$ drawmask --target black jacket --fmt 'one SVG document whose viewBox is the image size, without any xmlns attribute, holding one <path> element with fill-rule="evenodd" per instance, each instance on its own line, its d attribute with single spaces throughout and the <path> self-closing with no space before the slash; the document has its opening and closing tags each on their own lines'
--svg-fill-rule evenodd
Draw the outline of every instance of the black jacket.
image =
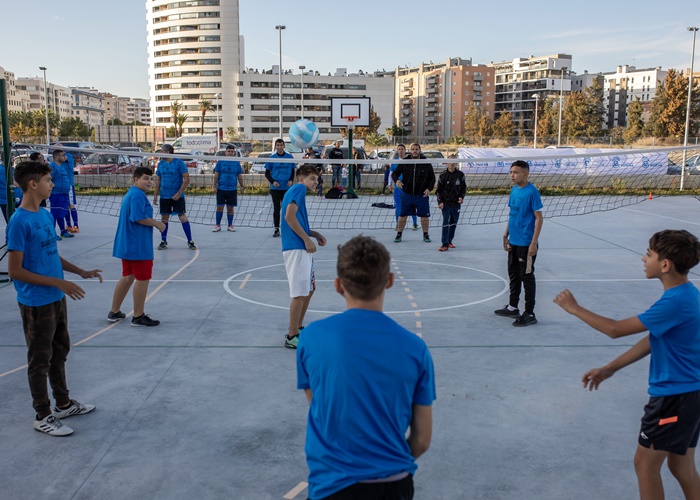
<svg viewBox="0 0 700 500">
<path fill-rule="evenodd" d="M 340 148 L 334 147 L 336 148 L 331 149 L 327 154 L 328 159 L 337 160 L 343 160 L 344 158 L 344 154 L 341 148 Z"/>
<path fill-rule="evenodd" d="M 443 203 L 448 206 L 459 206 L 459 198 L 464 198 L 466 194 L 466 185 L 464 173 L 456 168 L 453 172 L 446 170 L 440 174 L 437 184 L 436 196 L 437 198 L 438 204 Z"/>
<path fill-rule="evenodd" d="M 434 170 L 432 164 L 424 163 L 419 164 L 410 162 L 412 158 L 408 157 L 399 161 L 397 167 L 392 174 L 392 178 L 395 183 L 402 177 L 403 189 L 404 192 L 411 195 L 422 195 L 426 189 L 430 191 L 434 189 L 436 180 Z M 419 159 L 425 159 L 425 155 L 421 154 Z"/>
</svg>

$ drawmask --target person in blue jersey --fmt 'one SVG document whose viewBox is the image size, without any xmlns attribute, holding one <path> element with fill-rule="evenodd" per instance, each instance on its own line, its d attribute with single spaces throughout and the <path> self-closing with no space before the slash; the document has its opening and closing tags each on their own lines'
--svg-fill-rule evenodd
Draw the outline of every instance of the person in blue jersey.
<svg viewBox="0 0 700 500">
<path fill-rule="evenodd" d="M 392 178 L 393 190 L 393 196 L 395 211 L 395 217 L 398 228 L 398 224 L 401 208 L 401 197 L 403 190 L 397 186 Z M 404 144 L 399 144 L 397 147 L 397 159 L 400 160 L 406 158 L 406 148 Z M 390 177 L 399 165 L 399 162 L 390 164 L 388 177 Z M 416 213 L 412 214 L 413 230 L 418 230 L 418 223 Z"/>
<path fill-rule="evenodd" d="M 517 160 L 510 166 L 510 176 L 512 185 L 508 205 L 510 212 L 503 239 L 503 248 L 508 254 L 508 269 L 510 294 L 508 303 L 502 308 L 494 311 L 496 315 L 514 318 L 513 326 L 522 327 L 536 324 L 537 320 L 534 313 L 536 289 L 535 270 L 534 264 L 538 253 L 538 241 L 543 224 L 542 203 L 539 191 L 533 184 L 529 183 L 529 164 L 522 160 Z M 519 304 L 521 289 L 524 289 L 524 313 L 520 315 Z"/>
<path fill-rule="evenodd" d="M 417 468 L 416 460 L 429 449 L 432 433 L 432 405 L 436 395 L 432 358 L 425 342 L 382 312 L 385 293 L 394 283 L 394 275 L 390 271 L 390 254 L 383 245 L 372 238 L 360 235 L 339 246 L 334 289 L 345 298 L 347 308 L 345 312 L 308 324 L 300 338 L 297 353 L 297 388 L 304 390 L 309 404 L 305 449 L 309 475 L 309 499 L 413 499 L 413 476 Z"/>
<path fill-rule="evenodd" d="M 159 320 L 154 320 L 145 314 L 145 302 L 152 273 L 154 256 L 153 243 L 153 227 L 163 232 L 166 224 L 153 218 L 153 208 L 146 195 L 153 188 L 153 171 L 147 167 L 137 167 L 133 174 L 133 184 L 127 192 L 122 201 L 116 233 L 113 246 L 113 256 L 122 260 L 122 275 L 114 290 L 112 305 L 107 317 L 108 322 L 118 322 L 127 316 L 121 311 L 121 306 L 133 283 L 133 317 L 130 325 L 138 327 L 152 327 L 160 324 Z"/>
<path fill-rule="evenodd" d="M 8 221 L 7 212 L 8 201 L 7 196 L 7 172 L 3 163 L 0 158 L 0 209 L 2 212 L 3 217 L 6 223 Z"/>
<path fill-rule="evenodd" d="M 65 217 L 66 231 L 72 234 L 80 233 L 78 222 L 78 216 L 76 204 L 77 204 L 75 192 L 75 181 L 74 177 L 75 161 L 73 154 L 70 152 L 66 152 L 66 160 L 63 164 L 70 178 L 71 184 L 69 195 L 69 207 Z M 59 147 L 63 146 L 57 142 L 54 146 Z"/>
<path fill-rule="evenodd" d="M 232 159 L 235 158 L 236 149 L 232 144 L 226 147 L 226 160 L 218 160 L 214 172 L 213 186 L 216 193 L 216 201 L 215 224 L 213 228 L 213 232 L 217 232 L 221 231 L 221 221 L 223 217 L 223 210 L 225 205 L 227 209 L 227 213 L 228 231 L 234 232 L 235 229 L 233 225 L 234 209 L 237 205 L 237 197 L 239 184 L 242 193 L 244 189 L 243 178 L 243 170 L 239 161 Z"/>
<path fill-rule="evenodd" d="M 273 237 L 280 237 L 280 219 L 282 201 L 287 191 L 294 183 L 295 163 L 283 163 L 270 161 L 265 164 L 265 176 L 270 183 L 270 193 L 273 203 L 273 216 L 274 230 Z M 275 152 L 269 158 L 272 160 L 279 158 L 292 159 L 292 155 L 285 152 L 285 145 L 283 139 L 277 139 L 274 144 Z"/>
<path fill-rule="evenodd" d="M 664 499 L 661 469 L 666 460 L 671 473 L 679 483 L 686 499 L 700 499 L 700 478 L 695 462 L 695 452 L 700 432 L 700 292 L 688 279 L 688 272 L 700 262 L 700 243 L 694 235 L 684 230 L 665 230 L 653 234 L 643 259 L 646 279 L 659 279 L 664 290 L 661 298 L 642 314 L 621 320 L 615 320 L 598 315 L 579 305 L 570 290 L 564 290 L 553 301 L 561 307 L 593 328 L 612 338 L 620 338 L 646 331 L 650 332 L 631 348 L 605 366 L 590 370 L 582 376 L 583 389 L 597 390 L 600 384 L 621 369 L 650 355 L 649 374 L 649 401 L 644 409 L 634 462 L 641 499 Z"/>
<path fill-rule="evenodd" d="M 49 198 L 50 210 L 59 229 L 59 240 L 66 238 L 74 238 L 73 234 L 67 231 L 65 224 L 65 219 L 69 212 L 70 200 L 71 182 L 72 174 L 69 174 L 68 170 L 65 165 L 67 162 L 67 157 L 65 151 L 58 149 L 54 149 L 52 153 L 52 160 L 50 164 L 51 170 L 51 176 L 54 187 Z"/>
<path fill-rule="evenodd" d="M 285 347 L 296 349 L 304 318 L 315 289 L 315 283 L 313 253 L 318 249 L 311 238 L 315 238 L 320 246 L 325 246 L 326 241 L 325 237 L 316 231 L 310 229 L 306 204 L 306 197 L 307 191 L 314 192 L 316 188 L 318 172 L 314 165 L 304 164 L 298 169 L 297 174 L 298 183 L 287 191 L 282 202 L 282 210 L 284 214 L 281 227 L 282 247 L 284 261 L 289 284 L 291 302 L 289 310 L 290 319 L 288 332 L 285 336 Z"/>
<path fill-rule="evenodd" d="M 166 227 L 161 233 L 161 242 L 158 247 L 158 251 L 167 249 L 167 237 L 170 215 L 175 212 L 178 216 L 187 240 L 189 249 L 198 250 L 192 238 L 191 230 L 186 211 L 185 193 L 190 179 L 186 164 L 179 158 L 168 157 L 160 160 L 157 167 L 154 192 L 153 205 L 158 205 L 158 199 L 160 194 L 160 208 L 161 220 Z M 172 145 L 164 144 L 161 150 L 166 154 L 174 154 L 174 149 Z"/>
<path fill-rule="evenodd" d="M 82 404 L 70 398 L 66 380 L 65 366 L 71 343 L 67 325 L 66 294 L 75 301 L 84 298 L 85 292 L 78 284 L 64 279 L 64 270 L 79 275 L 84 279 L 97 278 L 102 282 L 101 269 L 84 270 L 60 257 L 56 243 L 53 215 L 40 208 L 40 203 L 50 195 L 54 186 L 51 177 L 51 166 L 37 162 L 25 161 L 16 166 L 14 177 L 23 192 L 22 203 L 9 220 L 7 231 L 7 243 L 9 252 L 8 271 L 16 289 L 27 349 L 29 386 L 36 415 L 33 426 L 35 430 L 54 436 L 63 436 L 71 434 L 73 430 L 62 423 L 60 419 L 84 414 L 95 410 L 95 405 Z M 52 410 L 47 388 L 47 378 L 52 390 L 55 404 Z"/>
</svg>

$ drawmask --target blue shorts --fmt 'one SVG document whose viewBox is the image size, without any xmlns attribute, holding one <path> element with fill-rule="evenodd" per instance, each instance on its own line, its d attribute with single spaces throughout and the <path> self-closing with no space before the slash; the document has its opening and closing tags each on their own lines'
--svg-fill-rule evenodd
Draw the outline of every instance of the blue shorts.
<svg viewBox="0 0 700 500">
<path fill-rule="evenodd" d="M 225 190 L 217 189 L 216 196 L 216 206 L 222 206 L 227 205 L 233 207 L 237 206 L 237 190 Z"/>
<path fill-rule="evenodd" d="M 68 193 L 58 193 L 54 194 L 51 194 L 49 198 L 51 214 L 55 217 L 61 218 L 65 216 L 70 204 L 70 197 Z"/>
<path fill-rule="evenodd" d="M 404 190 L 401 195 L 401 208 L 399 214 L 400 217 L 406 217 L 410 215 L 415 215 L 419 217 L 430 217 L 429 196 L 407 194 Z"/>
</svg>

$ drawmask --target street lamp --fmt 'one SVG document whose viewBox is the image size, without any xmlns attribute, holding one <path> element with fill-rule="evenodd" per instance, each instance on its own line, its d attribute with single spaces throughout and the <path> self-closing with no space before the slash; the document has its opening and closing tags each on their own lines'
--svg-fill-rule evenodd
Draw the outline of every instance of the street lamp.
<svg viewBox="0 0 700 500">
<path fill-rule="evenodd" d="M 693 33 L 691 56 L 691 62 L 689 74 L 688 89 L 688 96 L 686 112 L 685 130 L 684 139 L 684 147 L 687 148 L 689 131 L 691 103 L 693 80 L 695 45 L 696 34 L 698 30 L 698 27 L 688 27 L 687 30 Z M 687 149 L 683 149 L 682 169 L 681 174 L 680 189 L 683 190 L 684 186 L 684 182 L 686 161 Z"/>
<path fill-rule="evenodd" d="M 305 118 L 304 117 L 304 86 L 303 82 L 304 70 L 307 68 L 303 65 L 300 65 L 299 68 L 301 71 L 301 81 L 300 85 L 301 89 L 301 119 Z"/>
<path fill-rule="evenodd" d="M 220 129 L 219 104 L 219 100 L 221 97 L 221 93 L 216 93 L 215 96 L 216 100 L 217 122 L 216 139 L 217 149 L 217 153 L 220 148 Z"/>
<path fill-rule="evenodd" d="M 539 94 L 536 93 L 532 96 L 535 100 L 535 109 L 534 130 L 534 134 L 533 149 L 537 149 L 537 135 L 538 113 L 538 108 Z"/>
<path fill-rule="evenodd" d="M 275 27 L 278 31 L 279 35 L 279 138 L 283 140 L 283 123 L 282 100 L 282 30 L 286 29 L 286 26 L 282 25 L 278 25 Z"/>
<path fill-rule="evenodd" d="M 46 72 L 47 68 L 42 66 L 42 67 L 38 68 L 43 71 L 44 79 L 45 101 L 45 110 L 46 130 L 47 146 L 50 145 L 50 134 L 49 123 L 48 96 L 47 83 Z"/>
<path fill-rule="evenodd" d="M 563 77 L 565 72 L 568 68 L 562 66 L 560 76 L 560 98 L 559 109 L 558 128 L 558 132 L 557 147 L 560 147 L 561 143 L 562 116 L 563 108 Z"/>
</svg>

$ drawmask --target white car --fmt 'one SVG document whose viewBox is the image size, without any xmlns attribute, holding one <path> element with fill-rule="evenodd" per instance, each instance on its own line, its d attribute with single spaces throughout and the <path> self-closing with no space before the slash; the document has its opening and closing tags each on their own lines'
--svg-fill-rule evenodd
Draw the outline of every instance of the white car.
<svg viewBox="0 0 700 500">
<path fill-rule="evenodd" d="M 250 169 L 249 173 L 254 174 L 265 174 L 265 166 L 267 159 L 272 153 L 268 152 L 264 152 L 259 154 L 257 158 L 261 158 L 263 161 L 253 161 Z"/>
</svg>

